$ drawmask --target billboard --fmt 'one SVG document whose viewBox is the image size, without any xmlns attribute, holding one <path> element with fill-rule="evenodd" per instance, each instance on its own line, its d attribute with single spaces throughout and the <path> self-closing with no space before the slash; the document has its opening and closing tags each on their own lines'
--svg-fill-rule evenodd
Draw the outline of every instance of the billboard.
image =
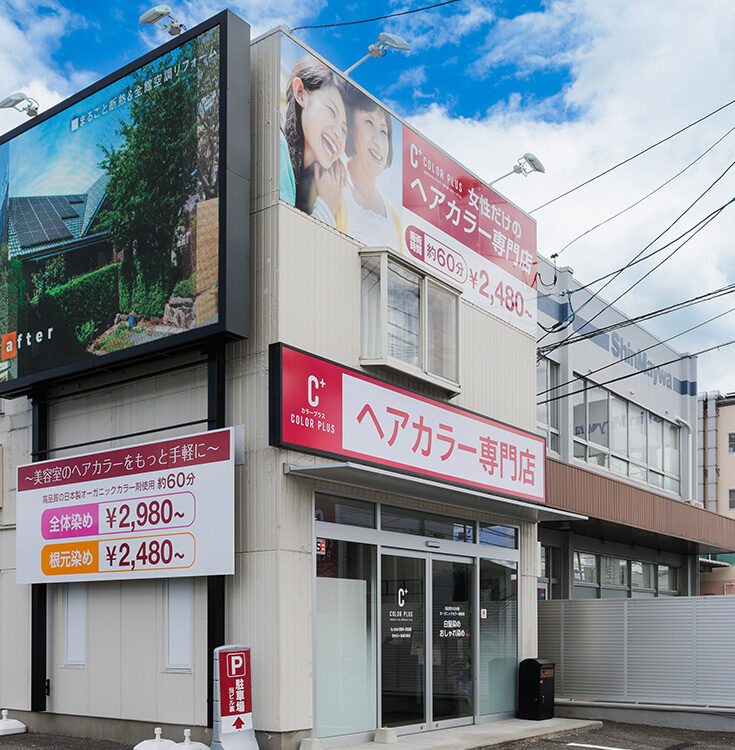
<svg viewBox="0 0 735 750">
<path fill-rule="evenodd" d="M 278 446 L 344 458 L 525 500 L 545 503 L 545 442 L 544 438 L 439 400 L 430 398 L 338 364 L 282 344 L 270 346 L 270 444 Z"/>
<path fill-rule="evenodd" d="M 17 544 L 16 561 L 17 583 L 61 582 L 229 574 L 234 573 L 234 432 L 231 428 L 72 457 L 29 464 L 17 468 Z"/>
<path fill-rule="evenodd" d="M 536 331 L 536 222 L 324 63 L 286 35 L 281 35 L 280 199 L 370 247 L 388 247 L 461 287 L 463 298 L 532 336 Z"/>
<path fill-rule="evenodd" d="M 249 65 L 249 26 L 225 12 L 0 138 L 0 394 L 19 392 L 37 382 L 128 359 L 218 333 L 243 334 L 245 329 L 236 309 L 228 309 L 224 279 L 228 241 L 235 228 L 230 228 L 225 196 L 247 203 L 247 181 L 232 174 L 248 174 L 243 164 L 228 164 L 226 121 L 249 111 L 247 84 L 227 90 L 227 35 L 235 34 L 245 50 L 238 53 L 240 65 Z M 234 270 L 247 263 L 247 242 L 243 243 Z M 243 206 L 236 205 L 231 222 L 237 222 Z"/>
</svg>

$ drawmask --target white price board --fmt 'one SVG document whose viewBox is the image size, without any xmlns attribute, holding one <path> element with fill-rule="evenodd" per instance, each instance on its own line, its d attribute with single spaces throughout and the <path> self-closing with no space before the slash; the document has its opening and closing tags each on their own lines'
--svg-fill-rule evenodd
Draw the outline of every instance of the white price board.
<svg viewBox="0 0 735 750">
<path fill-rule="evenodd" d="M 21 466 L 17 473 L 17 545 L 16 562 L 18 583 L 58 582 L 234 574 L 234 430 L 230 428 Z"/>
</svg>

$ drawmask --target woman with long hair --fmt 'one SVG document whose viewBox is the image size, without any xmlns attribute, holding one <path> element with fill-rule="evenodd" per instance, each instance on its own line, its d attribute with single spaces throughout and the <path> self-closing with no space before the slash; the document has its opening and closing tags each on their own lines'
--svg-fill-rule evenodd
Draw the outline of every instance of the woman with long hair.
<svg viewBox="0 0 735 750">
<path fill-rule="evenodd" d="M 344 150 L 347 135 L 346 114 L 342 90 L 344 82 L 330 68 L 308 54 L 298 60 L 291 71 L 286 88 L 286 104 L 281 131 L 281 199 L 343 231 L 342 193 L 345 181 L 345 170 L 340 158 Z"/>
</svg>

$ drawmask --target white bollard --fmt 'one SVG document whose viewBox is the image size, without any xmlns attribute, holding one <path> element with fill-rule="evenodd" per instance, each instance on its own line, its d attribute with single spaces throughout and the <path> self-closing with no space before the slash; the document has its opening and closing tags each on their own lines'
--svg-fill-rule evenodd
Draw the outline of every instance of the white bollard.
<svg viewBox="0 0 735 750">
<path fill-rule="evenodd" d="M 8 709 L 2 709 L 2 717 L 0 720 L 0 735 L 5 735 L 18 734 L 27 732 L 27 728 L 25 724 L 15 719 L 8 719 Z"/>
<path fill-rule="evenodd" d="M 184 742 L 177 743 L 177 747 L 184 748 L 187 750 L 210 750 L 209 746 L 203 743 L 195 741 L 193 743 L 191 740 L 191 729 L 188 728 L 184 730 Z"/>
<path fill-rule="evenodd" d="M 162 738 L 162 730 L 160 727 L 156 727 L 154 731 L 155 738 L 144 740 L 134 746 L 134 750 L 172 750 L 176 747 L 176 743 L 174 741 Z"/>
</svg>

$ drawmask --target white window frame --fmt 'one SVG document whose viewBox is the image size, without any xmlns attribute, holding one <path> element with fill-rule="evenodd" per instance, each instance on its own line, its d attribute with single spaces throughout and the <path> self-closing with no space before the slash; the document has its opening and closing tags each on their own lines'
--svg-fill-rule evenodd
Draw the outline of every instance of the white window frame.
<svg viewBox="0 0 735 750">
<path fill-rule="evenodd" d="M 543 405 L 545 409 L 545 421 L 539 421 L 537 409 L 537 430 L 546 435 L 547 450 L 557 455 L 561 452 L 561 446 L 559 402 L 547 400 L 556 398 L 559 393 L 559 387 L 561 367 L 559 363 L 546 357 L 542 357 L 537 363 L 537 369 L 543 364 L 545 371 L 545 377 L 544 392 L 536 397 L 540 401 L 547 401 Z M 552 408 L 556 408 L 556 425 L 552 425 L 550 416 Z M 552 372 L 556 372 L 556 386 L 552 382 Z M 552 448 L 552 437 L 554 435 L 557 448 Z"/>
<path fill-rule="evenodd" d="M 362 249 L 359 254 L 361 270 L 363 261 L 367 258 L 380 259 L 380 286 L 379 319 L 380 337 L 379 354 L 375 357 L 365 357 L 361 351 L 360 364 L 364 366 L 372 366 L 388 368 L 404 373 L 440 388 L 452 396 L 461 393 L 461 376 L 460 369 L 461 357 L 460 322 L 461 306 L 460 302 L 461 288 L 445 280 L 440 279 L 406 258 L 387 248 Z M 419 353 L 421 366 L 417 367 L 388 355 L 388 262 L 402 266 L 420 277 L 419 302 Z M 455 317 L 456 365 L 457 381 L 447 378 L 429 371 L 427 364 L 429 333 L 428 326 L 427 289 L 429 284 L 434 284 L 442 290 L 451 293 L 455 299 L 456 313 Z M 365 325 L 361 310 L 361 326 Z M 357 298 L 361 300 L 362 288 Z M 360 288 L 363 283 L 360 275 Z"/>
<path fill-rule="evenodd" d="M 656 491 L 667 493 L 681 498 L 682 478 L 682 434 L 680 425 L 644 407 L 598 385 L 575 372 L 575 377 L 583 384 L 584 390 L 580 392 L 584 403 L 584 437 L 573 435 L 573 460 L 592 466 L 597 470 L 604 471 L 638 484 L 644 484 Z M 649 422 L 651 413 L 660 418 L 665 429 L 667 424 L 676 427 L 679 443 L 679 463 L 678 474 L 666 469 L 652 466 L 649 462 Z M 588 391 L 597 388 L 607 393 L 608 435 L 608 443 L 606 447 L 589 440 L 589 406 Z M 613 450 L 611 446 L 609 422 L 612 395 L 627 405 L 627 455 Z M 631 458 L 631 411 L 641 409 L 645 415 L 645 461 Z M 612 468 L 612 459 L 623 460 L 627 465 L 627 474 L 622 474 Z M 606 463 L 603 465 L 589 459 L 592 451 L 606 456 Z M 640 479 L 631 475 L 631 467 L 635 467 L 644 472 L 646 478 Z M 574 442 L 584 449 L 585 458 L 574 456 Z M 667 480 L 680 483 L 678 491 L 666 487 Z M 661 485 L 651 480 L 655 474 L 661 477 Z M 664 451 L 665 437 L 662 431 L 662 451 Z"/>
</svg>

